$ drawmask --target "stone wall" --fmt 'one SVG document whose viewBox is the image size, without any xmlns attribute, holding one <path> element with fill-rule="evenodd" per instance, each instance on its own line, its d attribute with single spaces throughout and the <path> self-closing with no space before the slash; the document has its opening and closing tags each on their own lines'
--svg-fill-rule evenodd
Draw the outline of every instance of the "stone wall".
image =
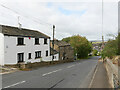
<svg viewBox="0 0 120 90">
<path fill-rule="evenodd" d="M 31 63 L 25 64 L 25 68 L 28 69 L 33 69 L 42 67 L 51 65 L 64 63 L 73 62 L 73 60 L 60 60 L 62 61 L 57 61 L 51 62 L 53 61 L 49 62 L 41 62 Z"/>
<path fill-rule="evenodd" d="M 67 43 L 63 41 L 55 40 L 54 47 L 54 48 L 58 53 L 59 51 L 59 60 L 74 60 L 74 50 L 69 43 Z M 50 44 L 50 45 L 52 49 L 52 40 Z"/>
<path fill-rule="evenodd" d="M 59 47 L 59 56 L 60 54 L 59 59 L 62 60 L 74 60 L 74 50 L 70 47 L 72 46 L 63 46 Z"/>
<path fill-rule="evenodd" d="M 111 60 L 108 58 L 107 57 L 105 61 L 105 65 L 107 72 L 108 76 L 110 85 L 113 87 L 111 88 L 118 88 L 119 86 L 119 82 L 120 80 L 118 71 L 119 69 L 117 68 L 120 68 L 120 67 L 117 66 L 119 65 L 113 64 L 112 60 Z"/>
<path fill-rule="evenodd" d="M 22 70 L 27 69 L 25 70 L 29 69 L 33 69 L 42 67 L 56 64 L 60 64 L 65 63 L 74 62 L 74 60 L 61 60 L 59 61 L 55 61 L 51 62 L 53 61 L 46 62 L 42 61 L 42 62 L 28 63 L 27 64 L 23 63 L 21 63 L 13 65 L 5 65 L 5 67 L 12 68 L 17 68 Z"/>
</svg>

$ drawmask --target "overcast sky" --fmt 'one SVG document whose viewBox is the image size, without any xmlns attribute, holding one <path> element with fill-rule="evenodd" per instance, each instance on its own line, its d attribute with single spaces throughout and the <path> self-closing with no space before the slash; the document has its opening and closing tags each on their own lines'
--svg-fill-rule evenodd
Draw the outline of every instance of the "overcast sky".
<svg viewBox="0 0 120 90">
<path fill-rule="evenodd" d="M 8 25 L 13 26 L 17 26 L 18 28 L 18 15 L 20 18 L 20 20 L 19 20 L 22 25 L 23 28 L 28 28 L 36 30 L 38 30 L 50 36 L 52 36 L 52 25 L 54 24 L 56 27 L 55 34 L 55 38 L 60 39 L 70 36 L 78 34 L 85 37 L 90 40 L 101 40 L 102 30 L 102 4 L 101 2 L 102 0 L 1 0 L 0 3 L 0 24 Z M 103 33 L 106 39 L 111 38 L 105 35 L 109 34 L 113 34 L 116 35 L 118 31 L 118 0 L 103 0 L 104 1 L 104 12 L 103 14 L 104 18 Z"/>
</svg>

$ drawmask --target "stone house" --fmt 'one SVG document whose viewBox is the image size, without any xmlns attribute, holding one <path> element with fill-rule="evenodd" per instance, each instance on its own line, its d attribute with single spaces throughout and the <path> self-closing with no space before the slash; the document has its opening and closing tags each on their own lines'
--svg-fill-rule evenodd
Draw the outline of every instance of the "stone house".
<svg viewBox="0 0 120 90">
<path fill-rule="evenodd" d="M 63 41 L 58 40 L 54 40 L 54 48 L 58 53 L 59 51 L 59 60 L 74 60 L 74 50 L 69 43 L 67 43 Z M 52 48 L 52 40 L 50 44 L 51 46 Z"/>
</svg>

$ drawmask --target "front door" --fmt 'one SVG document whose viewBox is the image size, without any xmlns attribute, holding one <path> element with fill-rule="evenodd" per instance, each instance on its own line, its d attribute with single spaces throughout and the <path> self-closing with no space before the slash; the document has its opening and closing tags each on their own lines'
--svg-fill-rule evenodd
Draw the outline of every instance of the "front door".
<svg viewBox="0 0 120 90">
<path fill-rule="evenodd" d="M 24 53 L 18 53 L 18 64 L 20 62 L 24 62 Z"/>
</svg>

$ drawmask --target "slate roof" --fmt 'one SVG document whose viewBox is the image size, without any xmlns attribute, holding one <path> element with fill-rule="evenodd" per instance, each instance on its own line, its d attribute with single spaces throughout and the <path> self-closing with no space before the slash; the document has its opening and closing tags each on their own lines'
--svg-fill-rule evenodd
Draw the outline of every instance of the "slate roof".
<svg viewBox="0 0 120 90">
<path fill-rule="evenodd" d="M 70 46 L 70 44 L 66 42 L 58 40 L 54 40 L 54 44 L 58 45 L 59 46 Z M 52 41 L 51 40 L 51 42 L 52 42 Z"/>
<path fill-rule="evenodd" d="M 27 29 L 23 28 L 19 29 L 18 27 L 9 26 L 1 25 L 0 26 L 2 26 L 2 32 L 4 35 L 11 36 L 17 36 L 28 37 L 41 38 L 50 38 L 50 37 L 38 31 L 34 30 Z"/>
</svg>

